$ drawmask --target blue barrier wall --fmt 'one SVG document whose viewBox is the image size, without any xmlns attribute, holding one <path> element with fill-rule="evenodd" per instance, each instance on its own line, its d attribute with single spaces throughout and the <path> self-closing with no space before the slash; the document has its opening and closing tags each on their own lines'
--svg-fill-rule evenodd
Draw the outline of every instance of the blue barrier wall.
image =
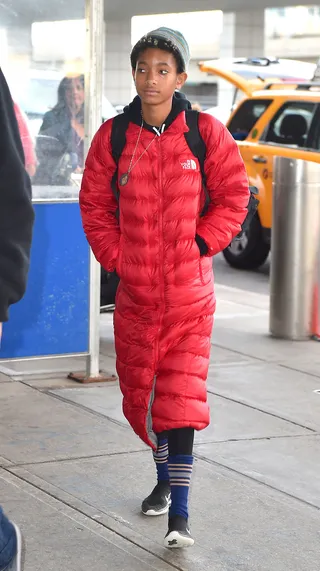
<svg viewBox="0 0 320 571">
<path fill-rule="evenodd" d="M 78 203 L 41 203 L 34 206 L 36 215 L 28 286 L 26 294 L 22 301 L 10 308 L 10 321 L 4 325 L 0 359 L 58 355 L 87 352 L 89 331 L 89 248 L 82 228 Z"/>
</svg>

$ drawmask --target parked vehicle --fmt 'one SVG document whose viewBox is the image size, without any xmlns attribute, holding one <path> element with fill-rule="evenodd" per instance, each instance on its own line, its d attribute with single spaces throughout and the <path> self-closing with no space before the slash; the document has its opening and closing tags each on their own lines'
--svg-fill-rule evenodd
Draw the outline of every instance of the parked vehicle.
<svg viewBox="0 0 320 571">
<path fill-rule="evenodd" d="M 245 96 L 249 96 L 256 91 L 271 83 L 284 83 L 295 81 L 301 81 L 310 80 L 314 78 L 317 67 L 315 64 L 293 60 L 262 57 L 258 58 L 224 58 L 207 61 L 199 63 L 199 67 L 202 72 L 208 75 L 214 75 L 224 80 L 233 85 L 234 89 L 232 105 L 225 104 L 216 106 L 206 109 L 206 113 L 211 114 L 225 124 L 234 108 Z"/>
<path fill-rule="evenodd" d="M 230 132 L 237 141 L 247 170 L 250 185 L 257 187 L 259 192 L 258 197 L 260 202 L 257 213 L 250 227 L 242 236 L 241 240 L 234 240 L 224 252 L 224 257 L 232 267 L 243 269 L 256 269 L 265 262 L 270 252 L 272 220 L 273 157 L 280 156 L 320 162 L 320 83 L 316 82 L 318 66 L 301 62 L 291 62 L 287 68 L 287 60 L 278 60 L 285 63 L 281 76 L 275 79 L 263 78 L 248 79 L 208 62 L 201 65 L 204 72 L 210 70 L 230 81 L 241 94 L 240 98 L 226 124 Z M 294 68 L 297 76 L 308 75 L 316 81 L 299 81 L 291 78 Z M 295 67 L 295 63 L 302 64 Z"/>
</svg>

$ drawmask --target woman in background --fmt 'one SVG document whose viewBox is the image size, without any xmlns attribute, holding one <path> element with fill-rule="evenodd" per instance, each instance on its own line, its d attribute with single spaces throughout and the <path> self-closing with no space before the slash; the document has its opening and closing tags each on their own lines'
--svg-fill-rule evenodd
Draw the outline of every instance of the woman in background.
<svg viewBox="0 0 320 571">
<path fill-rule="evenodd" d="M 54 108 L 45 114 L 42 123 L 37 140 L 37 154 L 39 165 L 35 178 L 35 184 L 68 184 L 71 172 L 82 172 L 84 163 L 84 75 L 74 77 L 63 77 L 58 89 L 58 101 Z"/>
</svg>

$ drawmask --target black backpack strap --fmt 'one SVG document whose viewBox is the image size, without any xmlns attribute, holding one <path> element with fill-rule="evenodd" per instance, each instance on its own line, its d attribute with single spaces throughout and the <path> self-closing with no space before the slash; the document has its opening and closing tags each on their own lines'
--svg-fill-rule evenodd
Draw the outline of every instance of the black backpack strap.
<svg viewBox="0 0 320 571">
<path fill-rule="evenodd" d="M 193 154 L 199 161 L 202 177 L 202 183 L 205 194 L 205 204 L 201 216 L 204 216 L 208 209 L 210 202 L 210 198 L 206 184 L 206 177 L 204 168 L 204 164 L 206 156 L 206 145 L 201 135 L 199 127 L 199 112 L 192 110 L 186 110 L 186 122 L 189 129 L 185 136 L 188 146 Z M 249 186 L 250 194 L 249 202 L 247 207 L 248 213 L 242 225 L 242 229 L 237 238 L 241 238 L 242 234 L 248 230 L 257 210 L 260 201 L 255 197 L 258 192 L 257 187 Z"/>
<path fill-rule="evenodd" d="M 112 155 L 114 160 L 116 164 L 116 170 L 112 178 L 111 185 L 113 193 L 118 203 L 119 201 L 118 172 L 118 164 L 126 143 L 126 132 L 128 128 L 130 122 L 128 113 L 121 113 L 113 118 L 111 136 L 111 145 Z"/>
<path fill-rule="evenodd" d="M 203 179 L 205 179 L 204 166 L 206 155 L 206 146 L 204 141 L 200 133 L 199 126 L 199 111 L 190 110 L 185 111 L 186 121 L 189 131 L 185 133 L 185 138 L 190 149 L 195 157 L 199 160 L 200 166 L 201 171 Z"/>
<path fill-rule="evenodd" d="M 210 203 L 210 198 L 209 194 L 207 190 L 206 181 L 206 177 L 205 173 L 204 166 L 206 155 L 206 145 L 201 135 L 199 127 L 199 112 L 194 110 L 189 110 L 185 111 L 186 121 L 189 131 L 185 133 L 185 138 L 190 150 L 199 162 L 202 178 L 202 184 L 205 195 L 205 204 L 201 216 L 203 216 L 206 212 Z"/>
</svg>

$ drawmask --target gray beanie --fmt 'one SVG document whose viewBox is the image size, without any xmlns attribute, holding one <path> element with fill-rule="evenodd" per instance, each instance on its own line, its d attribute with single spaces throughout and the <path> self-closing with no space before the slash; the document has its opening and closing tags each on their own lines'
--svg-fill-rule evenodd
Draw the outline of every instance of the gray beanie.
<svg viewBox="0 0 320 571">
<path fill-rule="evenodd" d="M 183 70 L 187 71 L 190 59 L 190 53 L 188 44 L 184 36 L 178 31 L 165 27 L 161 27 L 148 33 L 139 40 L 132 50 L 131 55 L 131 64 L 133 69 L 135 69 L 138 57 L 141 50 L 151 47 L 163 49 L 167 50 L 177 56 L 181 63 Z"/>
</svg>

